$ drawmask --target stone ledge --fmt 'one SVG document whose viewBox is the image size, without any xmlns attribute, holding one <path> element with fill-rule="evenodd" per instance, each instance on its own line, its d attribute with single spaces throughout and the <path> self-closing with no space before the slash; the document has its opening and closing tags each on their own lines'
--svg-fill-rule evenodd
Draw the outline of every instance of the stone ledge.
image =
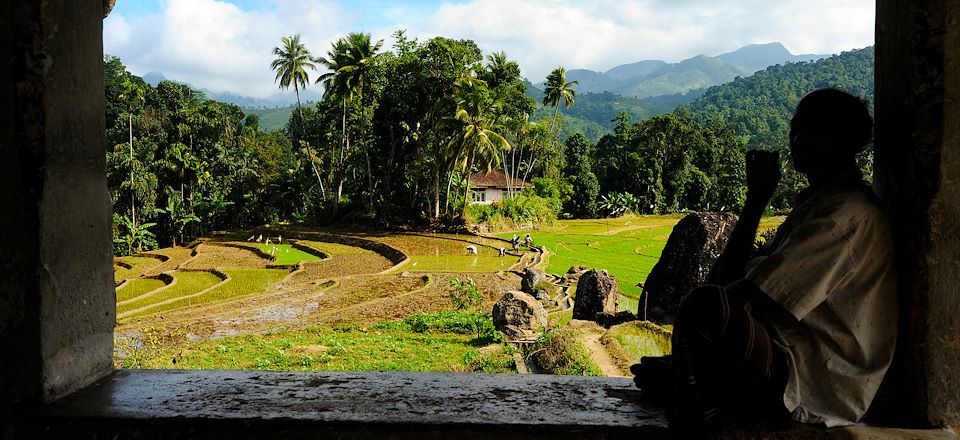
<svg viewBox="0 0 960 440">
<path fill-rule="evenodd" d="M 465 373 L 303 373 L 236 371 L 118 370 L 82 391 L 42 407 L 24 409 L 16 423 L 4 432 L 11 438 L 195 438 L 418 438 L 539 438 L 681 438 L 685 436 L 668 429 L 664 407 L 645 399 L 629 379 L 538 375 L 496 375 Z M 716 438 L 957 438 L 947 431 L 902 431 L 865 428 L 824 429 L 783 422 L 770 425 L 738 424 L 724 427 L 707 435 Z"/>
</svg>

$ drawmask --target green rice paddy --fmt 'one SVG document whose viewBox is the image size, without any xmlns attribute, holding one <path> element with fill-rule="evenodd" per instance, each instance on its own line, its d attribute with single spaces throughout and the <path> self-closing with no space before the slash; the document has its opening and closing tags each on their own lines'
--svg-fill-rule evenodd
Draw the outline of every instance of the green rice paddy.
<svg viewBox="0 0 960 440">
<path fill-rule="evenodd" d="M 117 258 L 118 261 L 131 265 L 133 268 L 126 268 L 119 265 L 114 265 L 115 281 L 119 282 L 123 280 L 136 278 L 140 276 L 148 269 L 161 263 L 160 259 L 149 257 L 126 256 Z"/>
<path fill-rule="evenodd" d="M 273 265 L 294 265 L 302 261 L 313 261 L 321 259 L 321 257 L 296 248 L 289 244 L 270 244 L 268 245 L 258 245 L 259 249 L 266 254 L 272 255 L 275 259 L 270 263 Z"/>
<path fill-rule="evenodd" d="M 151 291 L 155 290 L 166 285 L 166 283 L 162 280 L 154 278 L 138 278 L 136 279 L 130 280 L 123 286 L 116 291 L 117 300 L 118 302 L 132 299 Z"/>
<path fill-rule="evenodd" d="M 122 304 L 118 304 L 117 309 L 117 315 L 133 310 L 172 299 L 178 298 L 196 293 L 213 286 L 222 281 L 219 277 L 212 273 L 201 271 L 177 271 L 172 274 L 175 280 L 175 284 L 169 288 L 148 297 Z M 139 314 L 153 313 L 154 309 L 149 309 Z"/>
<path fill-rule="evenodd" d="M 180 299 L 155 306 L 132 315 L 136 316 L 150 314 L 187 307 L 219 302 L 249 294 L 262 292 L 271 284 L 278 282 L 284 278 L 289 272 L 282 269 L 225 269 L 222 271 L 230 277 L 227 282 L 199 296 L 191 297 L 189 296 L 221 282 L 220 278 L 210 273 L 204 272 L 178 272 L 174 275 L 178 281 L 176 286 L 141 301 L 136 301 L 136 306 L 126 305 L 122 310 L 118 305 L 118 313 L 129 310 L 133 310 L 145 305 L 159 303 L 168 299 L 180 298 Z M 191 274 L 187 279 L 196 280 L 204 280 L 183 289 L 177 289 L 180 285 L 180 280 L 182 274 Z M 211 282 L 210 277 L 214 278 L 216 282 Z M 206 274 L 205 276 L 192 274 Z"/>
<path fill-rule="evenodd" d="M 605 269 L 617 278 L 619 289 L 628 296 L 638 298 L 643 290 L 636 285 L 645 280 L 660 256 L 672 229 L 681 216 L 664 216 L 627 217 L 612 219 L 562 221 L 560 227 L 545 231 L 536 231 L 531 234 L 535 245 L 546 247 L 550 254 L 545 271 L 562 276 L 570 267 L 581 265 L 591 269 Z M 499 234 L 503 238 L 511 238 L 513 233 Z M 634 303 L 632 311 L 637 311 Z"/>
</svg>

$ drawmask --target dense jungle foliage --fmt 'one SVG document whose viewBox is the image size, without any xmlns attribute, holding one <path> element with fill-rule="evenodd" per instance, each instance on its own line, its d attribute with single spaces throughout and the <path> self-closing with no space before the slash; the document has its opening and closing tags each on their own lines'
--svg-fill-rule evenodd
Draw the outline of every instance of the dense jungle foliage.
<svg viewBox="0 0 960 440">
<path fill-rule="evenodd" d="M 686 108 L 634 122 L 633 117 L 651 109 L 635 98 L 609 104 L 610 96 L 589 97 L 580 115 L 627 109 L 604 124 L 579 127 L 564 115 L 577 107 L 576 81 L 567 81 L 562 66 L 551 73 L 542 90 L 529 90 L 517 64 L 500 51 L 485 55 L 473 41 L 436 37 L 422 42 L 407 38 L 401 30 L 395 34 L 396 43 L 387 50 L 364 33 L 352 33 L 333 43 L 324 56 L 315 56 L 294 36 L 284 38 L 274 50 L 277 85 L 299 91 L 306 87 L 325 87 L 322 101 L 295 109 L 283 130 L 264 132 L 255 116 L 234 105 L 211 100 L 187 85 L 162 80 L 155 88 L 128 72 L 118 57 L 104 57 L 108 180 L 113 203 L 115 248 L 119 254 L 179 243 L 213 230 L 278 222 L 313 224 L 356 222 L 383 227 L 458 223 L 475 215 L 506 218 L 514 222 L 546 221 L 560 217 L 588 218 L 626 213 L 665 213 L 701 210 L 738 210 L 744 199 L 744 152 L 749 148 L 784 149 L 792 109 L 803 94 L 818 87 L 835 86 L 872 99 L 872 49 L 853 51 L 817 62 L 777 66 L 709 90 Z M 514 181 L 533 182 L 531 188 L 509 190 L 513 200 L 470 211 L 468 176 L 474 171 L 500 169 Z M 787 209 L 803 180 L 791 172 L 784 153 L 785 178 L 773 207 Z M 680 101 L 680 96 L 657 100 L 659 107 Z"/>
</svg>

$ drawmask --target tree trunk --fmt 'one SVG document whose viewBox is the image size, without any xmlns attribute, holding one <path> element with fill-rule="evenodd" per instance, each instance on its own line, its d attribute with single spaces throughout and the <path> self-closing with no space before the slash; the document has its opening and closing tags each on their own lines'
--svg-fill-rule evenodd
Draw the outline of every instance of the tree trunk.
<svg viewBox="0 0 960 440">
<path fill-rule="evenodd" d="M 348 140 L 346 132 L 346 97 L 343 97 L 342 104 L 342 133 L 340 153 L 337 163 L 336 178 L 337 184 L 332 216 L 335 218 L 338 212 L 340 199 L 342 194 L 344 173 L 343 166 L 345 150 L 348 146 Z"/>
<path fill-rule="evenodd" d="M 476 153 L 472 152 L 468 154 L 466 166 L 465 182 L 463 196 L 463 205 L 461 215 L 461 219 L 466 220 L 468 210 L 470 205 L 469 194 L 470 187 L 469 186 L 470 175 L 472 172 L 472 167 Z"/>
<path fill-rule="evenodd" d="M 434 192 L 433 215 L 433 219 L 439 219 L 440 215 L 440 163 L 438 157 L 435 162 L 434 171 L 434 180 L 433 184 Z"/>
<path fill-rule="evenodd" d="M 396 138 L 395 134 L 394 127 L 390 125 L 389 130 L 389 146 L 386 169 L 383 186 L 383 200 L 380 206 L 380 223 L 384 225 L 388 225 L 388 218 L 390 211 L 392 185 L 391 177 L 393 173 Z"/>
<path fill-rule="evenodd" d="M 130 154 L 130 180 L 131 202 L 131 221 L 134 229 L 136 229 L 135 199 L 134 167 L 134 161 L 132 139 L 132 113 L 128 113 L 129 144 Z"/>
</svg>

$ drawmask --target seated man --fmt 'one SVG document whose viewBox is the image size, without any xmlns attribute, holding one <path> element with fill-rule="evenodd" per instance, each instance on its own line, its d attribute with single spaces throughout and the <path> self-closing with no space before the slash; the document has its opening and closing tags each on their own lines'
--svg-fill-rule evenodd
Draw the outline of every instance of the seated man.
<svg viewBox="0 0 960 440">
<path fill-rule="evenodd" d="M 892 359 L 897 331 L 897 297 L 890 226 L 870 188 L 863 183 L 855 157 L 871 139 L 872 122 L 865 104 L 856 97 L 835 89 L 820 89 L 802 98 L 791 122 L 790 149 L 795 169 L 807 176 L 810 185 L 797 196 L 795 207 L 770 243 L 751 258 L 752 245 L 761 216 L 779 180 L 779 159 L 775 153 L 752 151 L 747 154 L 748 195 L 743 211 L 707 285 L 693 290 L 682 305 L 674 326 L 671 366 L 676 403 L 674 422 L 705 422 L 726 406 L 748 403 L 755 408 L 773 408 L 790 414 L 796 421 L 834 426 L 856 423 L 867 410 Z M 644 362 L 633 367 L 640 388 L 651 388 L 656 363 Z"/>
</svg>

